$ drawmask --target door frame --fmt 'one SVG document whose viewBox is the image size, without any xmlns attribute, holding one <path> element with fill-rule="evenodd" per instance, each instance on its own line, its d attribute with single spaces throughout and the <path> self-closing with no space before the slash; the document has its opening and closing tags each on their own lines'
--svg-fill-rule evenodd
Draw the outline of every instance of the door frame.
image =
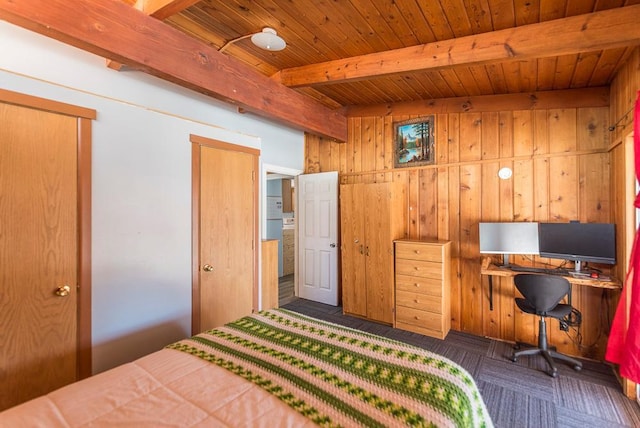
<svg viewBox="0 0 640 428">
<path fill-rule="evenodd" d="M 92 358 L 91 287 L 92 269 L 91 246 L 91 230 L 92 222 L 91 204 L 92 196 L 91 192 L 92 184 L 91 180 L 92 138 L 92 120 L 96 120 L 97 114 L 95 110 L 7 90 L 0 89 L 0 102 L 69 116 L 77 118 L 77 172 L 78 176 L 77 201 L 78 249 L 77 296 L 77 365 L 76 374 L 78 379 L 86 378 L 92 375 Z"/>
<path fill-rule="evenodd" d="M 259 236 L 259 198 L 260 186 L 256 176 L 259 169 L 260 150 L 253 148 L 225 142 L 196 135 L 190 134 L 190 141 L 192 145 L 192 317 L 191 334 L 199 333 L 199 328 L 201 319 L 200 308 L 200 221 L 200 197 L 201 193 L 200 180 L 200 170 L 201 162 L 200 148 L 203 146 L 216 149 L 246 153 L 254 156 L 253 164 L 254 176 L 254 198 L 253 203 L 254 207 L 253 220 L 253 257 L 252 312 L 258 311 L 259 305 L 259 257 L 260 253 Z"/>
<path fill-rule="evenodd" d="M 261 183 L 263 191 L 262 190 L 261 194 L 261 234 L 262 239 L 267 239 L 267 176 L 269 173 L 276 174 L 286 177 L 293 177 L 297 186 L 297 177 L 305 172 L 303 170 L 279 166 L 271 164 L 263 163 L 261 170 Z M 294 251 L 294 296 L 298 295 L 297 275 L 298 271 L 298 260 L 297 251 Z M 298 243 L 297 241 L 298 235 L 298 226 L 296 220 L 294 231 L 294 246 L 297 250 Z M 260 290 L 262 290 L 262 284 L 260 284 Z"/>
</svg>

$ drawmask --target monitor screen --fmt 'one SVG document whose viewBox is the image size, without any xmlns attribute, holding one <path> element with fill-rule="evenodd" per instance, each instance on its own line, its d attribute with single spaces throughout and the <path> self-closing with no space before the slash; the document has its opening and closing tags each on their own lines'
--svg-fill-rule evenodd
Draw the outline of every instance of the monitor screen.
<svg viewBox="0 0 640 428">
<path fill-rule="evenodd" d="M 479 223 L 479 239 L 480 253 L 536 255 L 539 253 L 538 240 L 538 223 L 532 222 L 497 222 L 495 223 Z"/>
<path fill-rule="evenodd" d="M 607 223 L 539 223 L 539 244 L 540 256 L 544 257 L 568 260 L 579 262 L 589 262 L 607 264 L 616 264 L 615 225 Z"/>
</svg>

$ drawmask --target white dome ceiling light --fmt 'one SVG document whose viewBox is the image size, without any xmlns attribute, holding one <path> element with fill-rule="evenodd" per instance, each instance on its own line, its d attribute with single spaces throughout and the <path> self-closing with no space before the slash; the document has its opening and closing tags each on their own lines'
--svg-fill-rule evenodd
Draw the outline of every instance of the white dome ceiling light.
<svg viewBox="0 0 640 428">
<path fill-rule="evenodd" d="M 217 51 L 223 52 L 227 47 L 236 42 L 246 39 L 250 37 L 253 44 L 260 48 L 271 51 L 278 51 L 282 50 L 286 47 L 286 43 L 284 39 L 277 35 L 276 30 L 266 27 L 260 32 L 242 36 L 228 41 Z"/>
<path fill-rule="evenodd" d="M 276 31 L 272 28 L 266 27 L 262 31 L 251 36 L 251 40 L 253 44 L 263 49 L 271 51 L 278 51 L 283 50 L 286 46 L 285 40 L 278 36 Z"/>
</svg>

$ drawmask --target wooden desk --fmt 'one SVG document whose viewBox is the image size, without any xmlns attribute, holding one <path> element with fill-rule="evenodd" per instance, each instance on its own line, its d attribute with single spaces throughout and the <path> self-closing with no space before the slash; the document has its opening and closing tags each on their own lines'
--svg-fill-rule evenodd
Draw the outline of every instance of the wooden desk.
<svg viewBox="0 0 640 428">
<path fill-rule="evenodd" d="M 516 275 L 531 272 L 524 272 L 514 271 L 508 268 L 494 265 L 490 258 L 484 258 L 481 267 L 481 275 L 488 275 L 489 285 L 489 296 L 490 310 L 493 311 L 493 276 L 508 277 L 512 277 Z M 609 280 L 604 280 L 589 278 L 580 278 L 569 275 L 567 276 L 561 276 L 568 280 L 570 284 L 609 289 L 621 290 L 622 286 L 620 281 L 613 277 Z"/>
</svg>

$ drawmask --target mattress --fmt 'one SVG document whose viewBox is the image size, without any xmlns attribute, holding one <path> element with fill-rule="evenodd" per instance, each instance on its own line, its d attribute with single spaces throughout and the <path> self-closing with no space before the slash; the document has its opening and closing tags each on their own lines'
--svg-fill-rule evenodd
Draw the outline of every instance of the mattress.
<svg viewBox="0 0 640 428">
<path fill-rule="evenodd" d="M 80 427 L 84 426 L 281 427 L 332 426 L 432 426 L 491 427 L 492 423 L 474 380 L 464 369 L 446 358 L 416 347 L 280 309 L 260 312 L 173 344 L 155 353 L 55 391 L 49 394 L 0 413 L 0 426 Z"/>
</svg>

